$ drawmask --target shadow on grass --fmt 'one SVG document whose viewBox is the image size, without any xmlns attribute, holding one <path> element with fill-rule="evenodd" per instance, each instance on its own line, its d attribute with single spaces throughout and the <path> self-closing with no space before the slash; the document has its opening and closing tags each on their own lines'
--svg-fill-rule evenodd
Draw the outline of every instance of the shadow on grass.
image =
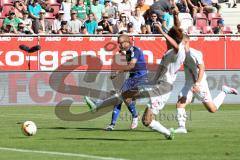
<svg viewBox="0 0 240 160">
<path fill-rule="evenodd" d="M 9 137 L 12 139 L 26 139 L 30 137 L 31 136 L 21 136 L 17 137 Z"/>
<path fill-rule="evenodd" d="M 82 127 L 73 128 L 69 127 L 48 127 L 44 128 L 37 128 L 40 129 L 45 129 L 60 130 L 72 130 L 87 131 L 105 131 L 105 129 L 103 128 L 98 128 Z M 135 132 L 153 132 L 152 130 L 134 129 L 135 130 L 127 129 L 115 129 L 112 131 L 110 132 L 127 132 L 125 131 L 130 132 L 128 131 Z"/>
<path fill-rule="evenodd" d="M 130 139 L 114 138 L 105 138 L 89 137 L 79 137 L 77 138 L 63 138 L 61 139 L 68 140 L 86 140 L 101 141 L 130 141 L 128 142 L 133 141 L 153 141 L 166 140 L 164 139 L 159 139 L 161 138 L 155 139 Z"/>
</svg>

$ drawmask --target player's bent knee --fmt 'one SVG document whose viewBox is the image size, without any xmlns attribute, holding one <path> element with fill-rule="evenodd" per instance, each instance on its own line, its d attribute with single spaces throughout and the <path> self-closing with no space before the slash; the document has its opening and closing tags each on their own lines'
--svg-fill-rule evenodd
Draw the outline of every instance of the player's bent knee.
<svg viewBox="0 0 240 160">
<path fill-rule="evenodd" d="M 185 97 L 180 97 L 178 100 L 177 104 L 182 105 L 180 104 L 185 104 L 187 102 L 187 98 Z"/>
<path fill-rule="evenodd" d="M 142 124 L 147 127 L 149 127 L 149 125 L 150 125 L 152 120 L 148 118 L 143 117 L 142 120 Z"/>
<path fill-rule="evenodd" d="M 215 108 L 208 108 L 208 110 L 210 113 L 214 113 L 218 110 Z"/>
<path fill-rule="evenodd" d="M 128 98 L 124 101 L 128 104 L 130 104 L 132 101 L 132 99 L 130 98 Z"/>
<path fill-rule="evenodd" d="M 208 112 L 213 113 L 215 113 L 217 110 L 217 108 L 214 104 L 206 102 L 207 103 L 203 103 L 206 108 L 208 111 Z"/>
<path fill-rule="evenodd" d="M 146 108 L 142 118 L 142 124 L 147 127 L 151 124 L 153 117 L 153 115 L 150 109 L 148 108 Z"/>
</svg>

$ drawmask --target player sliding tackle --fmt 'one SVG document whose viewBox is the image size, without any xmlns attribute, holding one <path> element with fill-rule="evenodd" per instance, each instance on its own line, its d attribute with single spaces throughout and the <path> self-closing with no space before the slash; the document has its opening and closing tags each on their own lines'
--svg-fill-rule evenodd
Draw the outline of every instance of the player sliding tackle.
<svg viewBox="0 0 240 160">
<path fill-rule="evenodd" d="M 201 52 L 195 49 L 191 48 L 190 49 L 189 42 L 190 40 L 188 36 L 184 36 L 183 41 L 184 47 L 185 45 L 186 54 L 186 58 L 184 62 L 184 66 L 185 80 L 186 78 L 185 84 L 181 91 L 179 95 L 179 98 L 176 106 L 177 108 L 177 117 L 179 128 L 176 129 L 176 133 L 187 133 L 187 131 L 185 127 L 186 120 L 186 116 L 185 107 L 192 102 L 193 98 L 196 98 L 201 101 L 208 111 L 212 113 L 216 112 L 220 107 L 223 102 L 225 97 L 226 97 L 226 94 L 233 94 L 237 95 L 238 93 L 236 89 L 228 87 L 229 86 L 222 86 L 222 90 L 212 101 L 212 98 L 209 89 L 205 72 L 204 65 L 203 56 Z"/>
<path fill-rule="evenodd" d="M 169 130 L 162 125 L 157 121 L 155 119 L 154 115 L 157 115 L 162 108 L 163 108 L 167 101 L 170 95 L 172 89 L 172 85 L 176 78 L 177 73 L 185 59 L 185 53 L 184 46 L 180 44 L 182 40 L 183 34 L 182 30 L 179 27 L 179 23 L 177 14 L 175 12 L 174 16 L 175 22 L 175 27 L 171 28 L 168 34 L 164 33 L 162 29 L 161 24 L 155 24 L 166 39 L 168 45 L 170 49 L 165 53 L 159 66 L 156 74 L 152 82 L 147 85 L 141 85 L 130 89 L 120 93 L 121 94 L 116 94 L 112 97 L 98 103 L 93 102 L 89 97 L 85 97 L 86 102 L 92 110 L 107 106 L 113 105 L 114 104 L 118 104 L 123 101 L 128 103 L 137 98 L 144 98 L 149 97 L 150 101 L 147 108 L 145 110 L 142 120 L 143 126 L 149 127 L 154 130 L 164 134 L 167 139 L 174 139 L 174 130 Z M 119 36 L 118 42 L 121 42 Z"/>
</svg>

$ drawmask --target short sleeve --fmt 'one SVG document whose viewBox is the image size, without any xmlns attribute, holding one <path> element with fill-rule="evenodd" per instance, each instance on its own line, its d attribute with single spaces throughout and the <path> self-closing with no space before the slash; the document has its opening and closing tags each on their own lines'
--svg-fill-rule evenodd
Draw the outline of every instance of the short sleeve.
<svg viewBox="0 0 240 160">
<path fill-rule="evenodd" d="M 166 21 L 167 21 L 167 17 L 168 18 L 166 14 L 165 13 L 162 17 L 163 20 Z"/>
<path fill-rule="evenodd" d="M 181 43 L 179 45 L 179 49 L 177 55 L 177 57 L 178 61 L 184 62 L 182 61 L 184 61 L 186 56 L 185 49 L 184 45 Z"/>
<path fill-rule="evenodd" d="M 30 5 L 28 5 L 28 9 L 31 14 L 33 14 L 33 7 Z"/>
<path fill-rule="evenodd" d="M 195 54 L 196 63 L 199 65 L 200 64 L 204 64 L 202 52 L 197 52 L 197 54 Z"/>
<path fill-rule="evenodd" d="M 131 55 L 131 59 L 139 59 L 140 54 L 140 50 L 138 49 L 134 49 L 130 52 L 132 52 Z M 130 50 L 131 50 L 131 49 L 130 48 Z"/>
</svg>

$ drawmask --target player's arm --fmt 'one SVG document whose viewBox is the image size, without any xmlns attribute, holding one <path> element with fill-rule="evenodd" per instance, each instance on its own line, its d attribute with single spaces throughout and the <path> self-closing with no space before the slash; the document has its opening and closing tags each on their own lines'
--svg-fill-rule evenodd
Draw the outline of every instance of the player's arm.
<svg viewBox="0 0 240 160">
<path fill-rule="evenodd" d="M 178 15 L 179 11 L 177 7 L 176 6 L 174 10 L 173 10 L 174 24 L 175 27 L 180 28 L 181 24 L 180 19 L 179 21 Z"/>
<path fill-rule="evenodd" d="M 156 84 L 159 79 L 162 79 L 162 75 L 163 77 L 167 71 L 167 68 L 163 65 L 160 64 L 158 67 L 157 71 L 153 79 L 150 83 L 152 84 Z"/>
<path fill-rule="evenodd" d="M 198 78 L 196 80 L 194 85 L 193 86 L 193 92 L 194 92 L 196 93 L 200 91 L 200 84 L 203 78 L 205 70 L 205 67 L 202 56 L 202 53 L 201 53 L 197 56 L 196 57 L 198 72 Z"/>
<path fill-rule="evenodd" d="M 205 68 L 204 64 L 200 64 L 198 65 L 197 66 L 199 70 L 198 75 L 198 77 L 196 81 L 195 84 L 199 84 L 202 80 L 204 74 Z"/>
<path fill-rule="evenodd" d="M 158 24 L 156 24 L 156 26 L 161 34 L 165 37 L 168 42 L 175 51 L 176 55 L 178 53 L 179 47 L 179 46 L 175 40 L 166 33 L 163 31 L 162 26 L 160 23 Z M 180 22 L 178 16 L 178 9 L 176 9 L 178 8 L 174 9 L 173 13 L 174 19 L 174 27 L 179 28 L 180 28 L 181 23 Z"/>
<path fill-rule="evenodd" d="M 137 60 L 138 59 L 134 58 L 128 63 L 129 64 L 125 66 L 119 71 L 122 72 L 127 72 L 133 69 L 134 68 L 137 61 Z"/>
<path fill-rule="evenodd" d="M 197 66 L 199 70 L 198 75 L 198 77 L 195 83 L 192 88 L 192 90 L 195 94 L 196 93 L 200 92 L 200 83 L 202 80 L 204 73 L 205 69 L 204 64 L 201 64 L 197 65 Z"/>
<path fill-rule="evenodd" d="M 165 38 L 175 51 L 176 54 L 177 52 L 178 54 L 179 46 L 174 39 L 170 37 L 167 33 L 164 32 L 162 28 L 162 24 L 159 23 L 154 25 L 158 28 L 159 31 Z"/>
<path fill-rule="evenodd" d="M 123 72 L 127 72 L 133 69 L 135 66 L 137 62 L 137 60 L 138 59 L 134 58 L 128 63 L 129 64 L 125 66 L 120 70 L 116 71 L 116 73 L 110 76 L 112 77 L 109 78 L 114 79 L 116 77 L 118 76 L 116 75 L 123 73 Z"/>
</svg>

